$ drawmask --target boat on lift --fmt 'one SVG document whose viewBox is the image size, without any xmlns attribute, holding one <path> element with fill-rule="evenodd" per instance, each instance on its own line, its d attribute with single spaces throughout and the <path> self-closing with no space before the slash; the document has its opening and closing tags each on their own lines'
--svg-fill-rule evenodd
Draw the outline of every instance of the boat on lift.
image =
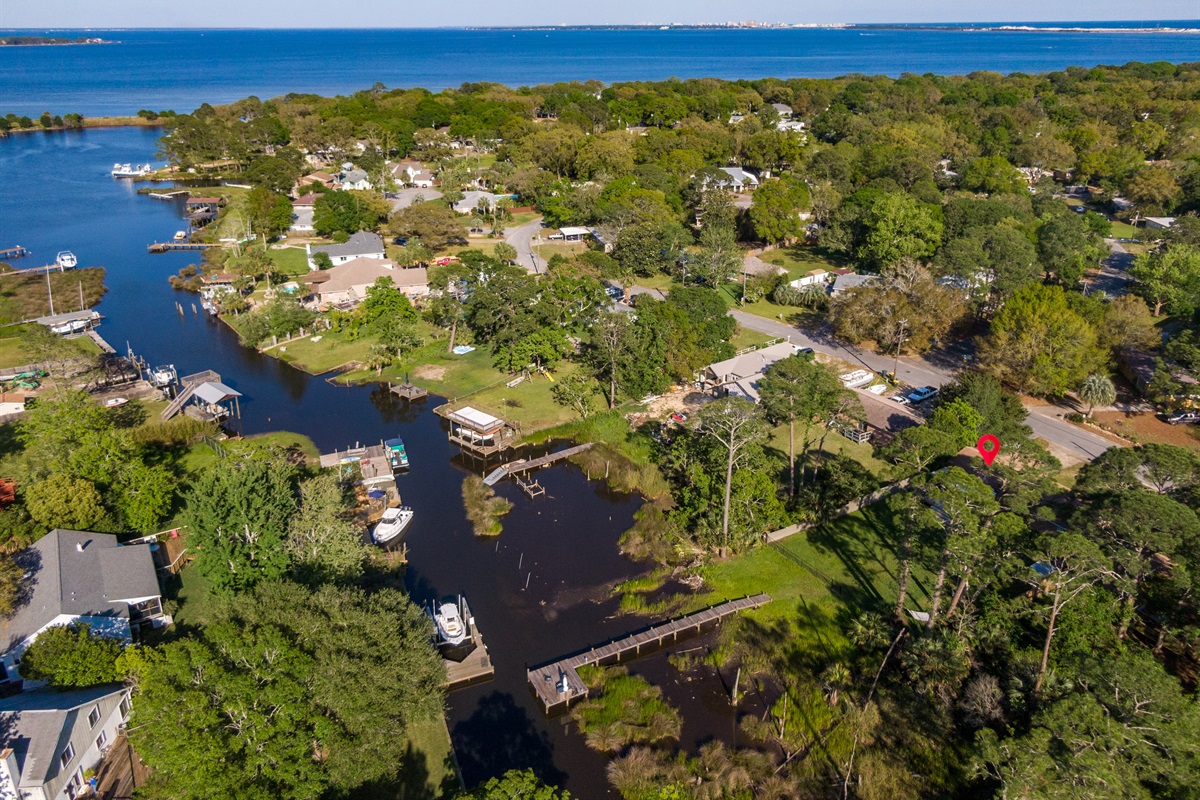
<svg viewBox="0 0 1200 800">
<path fill-rule="evenodd" d="M 55 262 L 60 271 L 68 269 L 72 269 L 76 267 L 78 263 L 77 257 L 71 251 L 61 251 L 57 254 Z"/>
<path fill-rule="evenodd" d="M 371 536 L 373 542 L 379 545 L 386 544 L 401 535 L 411 524 L 414 514 L 413 510 L 405 505 L 386 509 L 380 521 L 372 531 Z"/>
<path fill-rule="evenodd" d="M 384 440 L 384 446 L 387 451 L 389 462 L 394 472 L 409 469 L 409 460 L 403 440 L 397 437 L 392 439 Z"/>
<path fill-rule="evenodd" d="M 150 372 L 150 383 L 157 388 L 164 388 L 176 382 L 178 377 L 174 365 L 168 365 L 155 366 Z"/>
<path fill-rule="evenodd" d="M 128 178 L 143 177 L 152 173 L 154 169 L 151 164 L 135 165 L 128 163 L 114 163 L 111 173 L 113 178 Z"/>
<path fill-rule="evenodd" d="M 436 627 L 440 643 L 455 646 L 466 640 L 468 632 L 457 602 L 448 600 L 438 603 L 432 603 L 430 612 Z"/>
</svg>

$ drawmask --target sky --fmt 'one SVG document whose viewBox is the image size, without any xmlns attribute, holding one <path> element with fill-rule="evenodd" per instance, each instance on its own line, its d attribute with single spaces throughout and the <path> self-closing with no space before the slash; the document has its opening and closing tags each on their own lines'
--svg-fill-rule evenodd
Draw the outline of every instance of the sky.
<svg viewBox="0 0 1200 800">
<path fill-rule="evenodd" d="M 182 2 L 177 0 L 0 0 L 0 28 L 256 27 L 263 28 L 384 28 L 572 24 L 702 23 L 752 20 L 793 23 L 1075 21 L 1200 19 L 1200 0 L 1010 0 L 1000 3 L 990 0 L 841 0 L 837 3 L 788 0 L 611 0 L 592 4 L 548 3 L 543 0 L 460 0 L 444 3 L 404 0 L 357 0 L 343 5 L 322 0 L 213 0 Z"/>
</svg>

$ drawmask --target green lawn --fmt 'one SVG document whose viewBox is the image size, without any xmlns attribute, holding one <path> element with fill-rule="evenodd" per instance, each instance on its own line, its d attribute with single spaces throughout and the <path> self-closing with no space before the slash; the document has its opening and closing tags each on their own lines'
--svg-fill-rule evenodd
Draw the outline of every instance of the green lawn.
<svg viewBox="0 0 1200 800">
<path fill-rule="evenodd" d="M 1112 237 L 1120 239 L 1124 238 L 1135 239 L 1142 239 L 1143 230 L 1123 222 L 1114 221 L 1112 224 Z"/>
<path fill-rule="evenodd" d="M 407 733 L 406 753 L 402 763 L 399 791 L 391 796 L 401 800 L 434 800 L 438 798 L 454 796 L 460 788 L 452 760 L 450 736 L 444 719 L 440 717 L 433 720 L 409 725 Z"/>
<path fill-rule="evenodd" d="M 354 340 L 348 340 L 344 335 L 326 331 L 302 339 L 298 339 L 269 350 L 268 354 L 289 362 L 298 368 L 315 375 L 323 374 L 338 368 L 347 363 L 364 361 L 371 345 L 376 343 L 377 336 L 362 336 Z M 319 341 L 312 341 L 313 337 L 318 337 Z"/>
<path fill-rule="evenodd" d="M 320 454 L 312 440 L 301 434 L 284 431 L 277 431 L 257 435 L 238 440 L 234 439 L 226 440 L 218 443 L 228 456 L 233 457 L 249 455 L 271 447 L 286 449 L 295 448 L 314 461 Z M 180 466 L 185 472 L 194 474 L 210 467 L 219 461 L 221 457 L 207 442 L 198 442 L 190 447 L 182 458 Z"/>
<path fill-rule="evenodd" d="M 689 608 L 699 608 L 763 591 L 772 597 L 772 603 L 748 613 L 750 630 L 740 632 L 751 637 L 756 631 L 789 638 L 799 650 L 837 652 L 844 644 L 844 631 L 847 619 L 866 609 L 888 614 L 896 600 L 898 567 L 890 536 L 894 524 L 883 502 L 864 510 L 773 544 L 761 546 L 745 554 L 707 567 L 705 577 L 709 592 L 695 597 Z M 932 583 L 930 574 L 914 565 L 906 608 L 925 609 Z"/>
<path fill-rule="evenodd" d="M 4 329 L 5 338 L 0 338 L 0 368 L 7 368 L 26 365 L 31 363 L 33 357 L 25 351 L 21 338 L 12 334 L 19 329 L 18 327 Z M 84 354 L 96 355 L 101 352 L 99 346 L 90 338 L 82 336 L 66 340 L 68 344 Z"/>
<path fill-rule="evenodd" d="M 875 476 L 879 477 L 888 465 L 874 456 L 874 448 L 869 444 L 856 443 L 835 432 L 831 432 L 826 438 L 824 445 L 824 452 L 830 455 L 844 455 L 860 463 Z M 786 465 L 789 444 L 788 439 L 788 425 L 781 425 L 771 430 L 771 436 L 765 446 L 778 452 Z M 814 459 L 821 450 L 818 446 L 821 429 L 810 430 L 809 467 L 815 463 Z M 797 450 L 801 447 L 800 439 L 803 435 L 802 428 L 798 425 L 796 430 Z"/>
<path fill-rule="evenodd" d="M 839 267 L 811 248 L 797 245 L 792 247 L 782 248 L 762 254 L 759 258 L 764 262 L 780 266 L 788 270 L 789 274 L 789 280 L 797 278 L 814 269 L 832 270 Z"/>
<path fill-rule="evenodd" d="M 303 248 L 290 247 L 281 249 L 268 249 L 268 255 L 275 264 L 279 272 L 292 278 L 299 277 L 305 275 L 310 271 L 308 266 L 306 253 Z"/>
<path fill-rule="evenodd" d="M 731 345 L 737 350 L 740 350 L 754 346 L 759 346 L 771 341 L 773 337 L 755 330 L 739 327 L 730 341 Z"/>
</svg>

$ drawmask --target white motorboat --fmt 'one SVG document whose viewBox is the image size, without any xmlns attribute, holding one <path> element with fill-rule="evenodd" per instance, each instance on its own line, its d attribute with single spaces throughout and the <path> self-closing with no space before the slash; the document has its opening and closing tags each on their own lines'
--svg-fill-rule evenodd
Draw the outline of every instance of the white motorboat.
<svg viewBox="0 0 1200 800">
<path fill-rule="evenodd" d="M 163 388 L 173 383 L 177 380 L 177 373 L 174 365 L 161 365 L 153 368 L 150 373 L 150 381 L 152 385 L 158 388 Z"/>
<path fill-rule="evenodd" d="M 129 163 L 114 163 L 111 173 L 112 177 L 117 178 L 127 178 L 142 177 L 153 172 L 153 168 L 150 164 L 138 165 L 136 166 Z"/>
<path fill-rule="evenodd" d="M 76 257 L 71 251 L 60 251 L 56 257 L 56 264 L 60 270 L 71 269 L 75 268 L 78 262 Z"/>
<path fill-rule="evenodd" d="M 459 645 L 467 638 L 467 630 L 457 605 L 453 602 L 443 602 L 435 605 L 432 614 L 441 641 L 450 645 Z"/>
<path fill-rule="evenodd" d="M 392 540 L 404 532 L 411 523 L 414 513 L 412 509 L 405 506 L 386 509 L 380 521 L 372 531 L 371 536 L 374 543 L 383 544 Z"/>
<path fill-rule="evenodd" d="M 114 397 L 105 401 L 105 406 L 109 408 L 119 407 L 128 403 L 128 399 L 123 397 Z"/>
</svg>

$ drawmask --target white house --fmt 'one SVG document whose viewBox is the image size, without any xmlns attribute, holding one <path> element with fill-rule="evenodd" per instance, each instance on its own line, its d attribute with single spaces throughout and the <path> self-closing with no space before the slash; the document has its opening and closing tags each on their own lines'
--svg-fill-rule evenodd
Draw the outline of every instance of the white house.
<svg viewBox="0 0 1200 800">
<path fill-rule="evenodd" d="M 1175 222 L 1177 217 L 1145 217 L 1145 227 L 1149 229 L 1160 230 L 1168 230 Z"/>
<path fill-rule="evenodd" d="M 354 190 L 370 190 L 374 187 L 366 172 L 360 169 L 351 169 L 342 173 L 340 180 L 340 187 L 343 191 Z"/>
<path fill-rule="evenodd" d="M 7 620 L 1 621 L 0 659 L 8 682 L 20 685 L 22 680 L 17 668 L 22 654 L 38 635 L 50 627 L 81 623 L 89 624 L 93 633 L 130 643 L 134 628 L 163 619 L 160 589 L 149 544 L 120 545 L 114 535 L 71 530 L 55 529 L 16 555 L 14 560 L 26 576 L 26 596 Z"/>
<path fill-rule="evenodd" d="M 797 289 L 812 285 L 828 283 L 833 273 L 818 268 L 805 273 L 803 276 L 789 282 L 790 286 Z"/>
<path fill-rule="evenodd" d="M 739 193 L 755 189 L 759 184 L 758 176 L 740 167 L 723 167 L 719 169 L 730 177 L 726 180 L 719 180 L 718 185 L 730 188 L 735 192 Z"/>
<path fill-rule="evenodd" d="M 306 245 L 308 263 L 311 270 L 319 269 L 313 260 L 316 253 L 326 253 L 334 266 L 346 263 L 357 258 L 369 258 L 382 259 L 386 256 L 383 240 L 378 234 L 364 231 L 359 231 L 350 236 L 345 243 L 326 245 Z"/>
<path fill-rule="evenodd" d="M 46 689 L 25 692 L 0 700 L 0 799 L 9 800 L 70 800 L 83 794 L 85 785 L 84 773 L 97 767 L 127 721 L 130 710 L 130 688 L 112 684 L 63 692 Z"/>
<path fill-rule="evenodd" d="M 430 293 L 426 268 L 402 268 L 389 259 L 358 258 L 330 269 L 311 272 L 305 280 L 319 305 L 354 306 L 366 299 L 368 289 L 380 278 L 389 278 L 397 288 L 412 301 Z"/>
</svg>

